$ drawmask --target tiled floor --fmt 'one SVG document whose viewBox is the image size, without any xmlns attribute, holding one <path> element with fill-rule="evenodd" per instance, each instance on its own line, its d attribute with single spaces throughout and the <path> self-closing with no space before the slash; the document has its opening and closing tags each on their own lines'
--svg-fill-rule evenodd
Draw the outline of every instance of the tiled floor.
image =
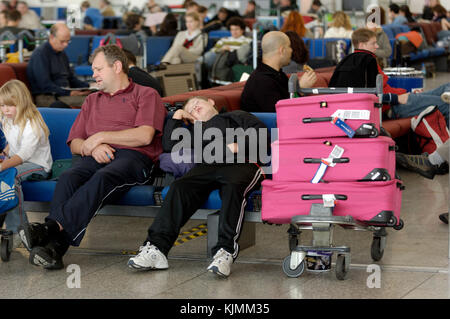
<svg viewBox="0 0 450 319">
<path fill-rule="evenodd" d="M 256 225 L 256 245 L 242 251 L 233 266 L 231 276 L 227 279 L 220 279 L 207 272 L 206 237 L 200 237 L 173 248 L 169 256 L 169 269 L 164 271 L 136 272 L 127 268 L 128 252 L 137 250 L 146 235 L 146 231 L 152 220 L 143 218 L 102 216 L 94 218 L 80 248 L 71 248 L 65 258 L 66 271 L 46 271 L 28 264 L 28 253 L 23 247 L 13 251 L 9 262 L 0 262 L 0 297 L 5 298 L 152 298 L 174 299 L 245 298 L 289 299 L 382 298 L 394 299 L 408 298 L 450 298 L 449 257 L 449 227 L 437 219 L 440 213 L 448 211 L 449 175 L 437 176 L 433 181 L 404 170 L 399 170 L 399 174 L 403 180 L 406 188 L 403 194 L 402 217 L 406 224 L 402 231 L 388 230 L 387 244 L 382 261 L 372 262 L 370 254 L 372 233 L 347 230 L 337 227 L 334 236 L 335 244 L 350 246 L 352 254 L 351 265 L 346 281 L 336 280 L 333 267 L 331 272 L 319 274 L 306 272 L 298 278 L 288 278 L 281 269 L 281 261 L 289 254 L 287 234 L 287 226 Z M 449 81 L 448 74 L 439 74 L 437 78 L 426 81 L 426 88 L 432 88 Z M 42 221 L 46 214 L 29 213 L 29 220 Z M 380 277 L 367 267 L 373 264 L 381 266 Z M 73 267 L 80 270 L 79 282 L 74 279 Z M 303 232 L 302 243 L 311 238 L 311 232 Z M 184 228 L 188 229 L 199 224 L 199 221 L 190 221 Z M 69 288 L 78 283 L 81 288 Z"/>
</svg>

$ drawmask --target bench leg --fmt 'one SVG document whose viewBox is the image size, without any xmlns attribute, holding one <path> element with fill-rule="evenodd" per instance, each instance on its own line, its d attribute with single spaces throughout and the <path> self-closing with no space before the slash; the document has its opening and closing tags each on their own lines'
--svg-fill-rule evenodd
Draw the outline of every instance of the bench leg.
<svg viewBox="0 0 450 319">
<path fill-rule="evenodd" d="M 217 244 L 218 240 L 219 214 L 221 212 L 217 212 L 208 215 L 207 220 L 207 230 L 208 228 L 207 237 L 207 257 L 212 259 L 212 248 Z M 240 237 L 238 241 L 239 243 L 240 250 L 250 247 L 255 245 L 256 231 L 256 226 L 254 222 L 244 222 Z"/>
</svg>

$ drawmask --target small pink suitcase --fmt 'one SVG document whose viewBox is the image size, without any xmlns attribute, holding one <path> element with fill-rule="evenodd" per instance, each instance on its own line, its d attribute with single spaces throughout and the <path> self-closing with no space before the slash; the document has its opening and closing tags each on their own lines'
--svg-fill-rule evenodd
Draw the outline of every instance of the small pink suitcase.
<svg viewBox="0 0 450 319">
<path fill-rule="evenodd" d="M 300 139 L 281 141 L 275 141 L 272 145 L 272 172 L 274 181 L 312 181 L 321 164 L 321 159 L 325 159 L 329 158 L 336 145 L 344 150 L 341 157 L 333 160 L 336 163 L 334 167 L 322 165 L 327 168 L 321 179 L 325 181 L 352 181 L 365 180 L 372 181 L 376 180 L 385 181 L 390 180 L 395 178 L 395 143 L 390 137 L 380 136 L 376 138 L 371 138 L 351 139 L 342 137 L 336 138 Z"/>
<path fill-rule="evenodd" d="M 355 137 L 375 137 L 379 135 L 380 127 L 380 113 L 378 99 L 375 95 L 362 93 L 354 94 L 336 94 L 312 96 L 281 100 L 277 102 L 276 106 L 277 120 L 277 126 L 279 130 L 279 139 L 284 140 L 300 138 L 312 138 L 349 136 L 350 134 L 346 128 L 341 128 L 332 123 L 333 115 L 338 110 L 342 110 L 349 118 L 344 121 L 355 133 Z M 360 113 L 359 110 L 368 111 L 363 119 L 356 119 Z"/>
<path fill-rule="evenodd" d="M 262 183 L 262 201 L 261 214 L 262 220 L 270 223 L 281 224 L 290 224 L 292 216 L 303 215 L 309 215 L 311 204 L 316 203 L 320 204 L 323 203 L 322 195 L 327 194 L 334 194 L 338 197 L 346 196 L 346 200 L 338 199 L 335 205 L 333 213 L 334 216 L 345 216 L 350 215 L 355 219 L 367 225 L 384 226 L 394 226 L 399 224 L 400 220 L 401 199 L 402 181 L 394 179 L 390 181 L 368 182 L 336 182 L 312 184 L 307 182 L 278 182 L 271 180 L 264 180 Z"/>
</svg>

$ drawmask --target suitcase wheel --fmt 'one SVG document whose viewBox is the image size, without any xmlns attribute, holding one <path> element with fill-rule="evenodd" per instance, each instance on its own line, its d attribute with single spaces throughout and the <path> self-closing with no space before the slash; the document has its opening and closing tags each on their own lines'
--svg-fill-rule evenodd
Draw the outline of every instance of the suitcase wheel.
<svg viewBox="0 0 450 319">
<path fill-rule="evenodd" d="M 346 261 L 346 256 L 342 254 L 340 254 L 337 256 L 336 265 L 336 278 L 339 280 L 345 280 L 349 270 L 349 266 L 347 262 Z"/>
<path fill-rule="evenodd" d="M 0 252 L 0 256 L 2 261 L 5 262 L 9 261 L 10 257 L 10 252 L 11 254 L 9 242 L 10 239 L 3 237 L 1 239 Z"/>
<path fill-rule="evenodd" d="M 403 229 L 404 225 L 404 223 L 402 219 L 400 219 L 398 224 L 397 224 L 392 227 L 396 230 L 400 230 Z"/>
<path fill-rule="evenodd" d="M 303 260 L 295 269 L 291 269 L 290 267 L 291 257 L 290 255 L 284 258 L 282 266 L 283 271 L 288 277 L 295 278 L 299 277 L 304 271 L 305 269 L 305 260 Z"/>
</svg>

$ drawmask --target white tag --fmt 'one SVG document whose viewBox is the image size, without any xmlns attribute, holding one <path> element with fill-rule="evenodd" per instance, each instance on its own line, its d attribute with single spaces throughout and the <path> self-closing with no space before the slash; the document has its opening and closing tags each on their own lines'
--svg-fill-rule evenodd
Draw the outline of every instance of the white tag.
<svg viewBox="0 0 450 319">
<path fill-rule="evenodd" d="M 348 93 L 352 94 L 353 92 L 353 88 L 349 87 L 348 88 Z"/>
<path fill-rule="evenodd" d="M 369 120 L 370 118 L 370 111 L 368 110 L 345 110 L 337 109 L 332 115 L 332 117 L 339 117 L 340 119 L 347 120 L 347 119 L 352 120 Z"/>
<path fill-rule="evenodd" d="M 335 202 L 336 198 L 335 198 L 334 194 L 326 194 L 322 195 L 324 206 L 325 207 L 333 207 L 335 206 Z"/>
<path fill-rule="evenodd" d="M 330 154 L 330 157 L 335 158 L 341 158 L 344 152 L 344 149 L 341 147 L 337 145 L 335 145 L 335 146 Z"/>
<path fill-rule="evenodd" d="M 315 88 L 313 88 L 312 91 L 313 94 L 319 94 L 319 90 Z"/>
</svg>

